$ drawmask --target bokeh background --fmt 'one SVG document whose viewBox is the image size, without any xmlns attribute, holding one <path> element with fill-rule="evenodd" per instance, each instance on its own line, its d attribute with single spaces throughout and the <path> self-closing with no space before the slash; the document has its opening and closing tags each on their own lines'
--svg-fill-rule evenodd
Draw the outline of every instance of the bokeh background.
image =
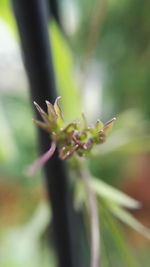
<svg viewBox="0 0 150 267">
<path fill-rule="evenodd" d="M 150 228 L 150 138 L 149 134 L 150 124 L 150 51 L 150 2 L 145 0 L 125 0 L 121 1 L 113 0 L 64 0 L 58 2 L 61 27 L 52 18 L 49 26 L 51 37 L 53 56 L 58 90 L 58 94 L 62 96 L 62 105 L 67 120 L 74 119 L 83 110 L 90 124 L 98 118 L 105 122 L 115 116 L 117 120 L 112 133 L 107 143 L 99 148 L 98 156 L 90 160 L 90 167 L 93 174 L 109 184 L 119 188 L 142 203 L 142 208 L 131 213 L 146 226 Z M 47 244 L 46 233 L 51 215 L 47 206 L 47 197 L 42 172 L 39 172 L 35 178 L 27 178 L 24 174 L 24 168 L 38 156 L 36 129 L 32 123 L 33 109 L 29 96 L 28 83 L 23 65 L 17 29 L 10 0 L 0 0 L 0 6 L 0 137 L 0 263 L 0 267 L 17 267 L 30 266 L 35 267 L 43 265 L 43 267 L 56 266 L 56 258 L 52 243 L 50 250 Z M 117 235 L 118 248 L 115 247 L 113 238 L 106 227 L 104 227 L 106 253 L 109 260 L 104 266 L 128 266 L 121 262 L 120 250 L 127 246 L 138 259 L 139 266 L 150 267 L 150 258 L 149 254 L 150 244 L 146 238 L 129 228 L 119 224 L 123 230 Z"/>
</svg>

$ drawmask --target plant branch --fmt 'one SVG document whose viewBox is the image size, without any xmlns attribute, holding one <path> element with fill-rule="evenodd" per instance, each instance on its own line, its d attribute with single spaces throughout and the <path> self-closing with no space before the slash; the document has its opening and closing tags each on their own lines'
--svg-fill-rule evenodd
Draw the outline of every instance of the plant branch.
<svg viewBox="0 0 150 267">
<path fill-rule="evenodd" d="M 89 206 L 89 215 L 91 222 L 90 221 L 91 227 L 91 267 L 100 267 L 100 238 L 99 223 L 99 219 L 97 205 L 96 197 L 93 191 L 91 184 L 91 178 L 89 173 L 86 167 L 82 166 L 81 167 L 81 172 L 82 178 L 86 187 L 87 195 Z"/>
<path fill-rule="evenodd" d="M 31 176 L 32 177 L 35 173 L 37 170 L 38 169 L 42 167 L 53 155 L 56 149 L 56 143 L 54 142 L 52 142 L 50 149 L 47 151 L 33 162 L 31 165 L 29 165 L 26 172 L 27 176 Z"/>
</svg>

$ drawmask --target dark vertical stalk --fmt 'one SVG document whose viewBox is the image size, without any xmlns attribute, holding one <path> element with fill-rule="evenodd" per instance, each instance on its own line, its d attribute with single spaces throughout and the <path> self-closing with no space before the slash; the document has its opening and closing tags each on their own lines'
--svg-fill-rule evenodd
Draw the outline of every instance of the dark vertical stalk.
<svg viewBox="0 0 150 267">
<path fill-rule="evenodd" d="M 31 96 L 32 101 L 36 101 L 45 110 L 45 100 L 48 100 L 53 103 L 57 95 L 52 60 L 51 49 L 48 34 L 47 8 L 44 0 L 12 0 L 20 36 L 25 66 L 29 80 Z M 46 183 L 49 199 L 51 203 L 53 215 L 53 223 L 56 242 L 56 247 L 58 252 L 59 264 L 60 267 L 77 267 L 89 266 L 84 260 L 83 254 L 81 254 L 80 242 L 81 235 L 83 238 L 81 231 L 81 217 L 76 214 L 73 209 L 72 199 L 66 169 L 64 162 L 60 161 L 57 152 L 45 166 L 45 171 Z M 43 130 L 38 129 L 40 149 L 40 153 L 47 151 L 50 145 L 49 136 Z"/>
</svg>

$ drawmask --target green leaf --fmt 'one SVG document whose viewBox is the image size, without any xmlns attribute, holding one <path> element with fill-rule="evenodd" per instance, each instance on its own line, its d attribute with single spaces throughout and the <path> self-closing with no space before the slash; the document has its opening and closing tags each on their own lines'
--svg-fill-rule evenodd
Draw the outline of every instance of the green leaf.
<svg viewBox="0 0 150 267">
<path fill-rule="evenodd" d="M 18 149 L 14 135 L 10 123 L 5 114 L 5 110 L 3 106 L 0 101 L 0 121 L 1 125 L 0 136 L 0 159 L 1 163 L 6 161 L 12 160 L 16 157 L 18 156 Z"/>
<path fill-rule="evenodd" d="M 147 238 L 150 239 L 150 230 L 143 225 L 132 215 L 126 210 L 121 207 L 117 205 L 111 204 L 113 203 L 108 203 L 108 206 L 110 210 L 118 219 L 132 228 L 143 235 Z"/>
<path fill-rule="evenodd" d="M 6 24 L 14 35 L 14 37 L 17 37 L 17 31 L 16 24 L 13 14 L 11 2 L 10 0 L 1 0 L 0 3 L 0 18 L 3 19 Z"/>
<path fill-rule="evenodd" d="M 136 261 L 136 259 L 133 254 L 130 250 L 128 243 L 127 243 L 123 234 L 121 230 L 121 228 L 116 219 L 110 212 L 108 208 L 104 202 L 101 202 L 99 206 L 100 206 L 101 222 L 101 231 L 102 245 L 102 249 L 104 246 L 105 258 L 106 256 L 110 263 L 105 266 L 111 266 L 112 261 L 113 262 L 115 267 L 116 266 L 121 266 L 127 267 L 125 266 L 132 267 L 137 267 L 138 265 Z"/>
<path fill-rule="evenodd" d="M 127 208 L 134 209 L 136 209 L 140 207 L 140 203 L 122 192 L 116 189 L 100 180 L 96 178 L 93 178 L 91 181 L 92 187 L 96 194 L 99 195 L 99 196 L 109 200 Z"/>
<path fill-rule="evenodd" d="M 55 70 L 56 79 L 57 79 L 58 92 L 61 96 L 63 100 L 62 107 L 65 120 L 69 121 L 75 118 L 80 116 L 81 112 L 81 107 L 80 102 L 81 98 L 79 94 L 79 89 L 76 85 L 76 83 L 74 77 L 73 68 L 74 70 L 73 58 L 73 54 L 70 48 L 65 39 L 54 22 L 53 21 L 50 25 L 53 55 Z"/>
</svg>

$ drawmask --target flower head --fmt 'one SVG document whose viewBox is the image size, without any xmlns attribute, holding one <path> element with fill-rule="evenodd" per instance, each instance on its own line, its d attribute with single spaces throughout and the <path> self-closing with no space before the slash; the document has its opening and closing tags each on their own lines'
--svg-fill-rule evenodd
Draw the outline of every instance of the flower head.
<svg viewBox="0 0 150 267">
<path fill-rule="evenodd" d="M 96 121 L 95 125 L 87 126 L 86 118 L 82 113 L 82 121 L 75 121 L 70 123 L 66 125 L 64 121 L 61 108 L 59 102 L 61 97 L 58 97 L 53 105 L 48 101 L 46 101 L 47 109 L 47 114 L 35 101 L 34 104 L 41 116 L 42 121 L 37 120 L 33 119 L 34 123 L 49 133 L 52 142 L 51 146 L 48 151 L 41 156 L 37 159 L 27 168 L 26 173 L 28 176 L 32 176 L 38 168 L 43 166 L 48 160 L 48 159 L 52 157 L 57 147 L 59 152 L 60 159 L 64 160 L 70 157 L 75 153 L 79 156 L 84 156 L 89 155 L 94 145 L 103 143 L 106 139 L 106 138 L 112 127 L 113 123 L 116 119 L 114 118 L 105 124 L 104 124 L 99 120 Z"/>
<path fill-rule="evenodd" d="M 53 106 L 50 102 L 46 101 L 47 109 L 47 113 L 41 109 L 41 108 L 38 104 L 34 102 L 35 105 L 42 118 L 43 121 L 33 120 L 35 124 L 47 131 L 50 135 L 51 140 L 56 143 L 59 153 L 59 157 L 63 160 L 67 158 L 76 153 L 80 156 L 88 155 L 95 144 L 100 144 L 104 142 L 106 138 L 112 127 L 113 123 L 116 119 L 114 118 L 105 124 L 104 124 L 99 120 L 93 125 L 88 127 L 84 115 L 82 121 L 75 121 L 66 125 L 64 121 L 61 108 L 59 102 L 61 97 L 58 97 Z"/>
</svg>

